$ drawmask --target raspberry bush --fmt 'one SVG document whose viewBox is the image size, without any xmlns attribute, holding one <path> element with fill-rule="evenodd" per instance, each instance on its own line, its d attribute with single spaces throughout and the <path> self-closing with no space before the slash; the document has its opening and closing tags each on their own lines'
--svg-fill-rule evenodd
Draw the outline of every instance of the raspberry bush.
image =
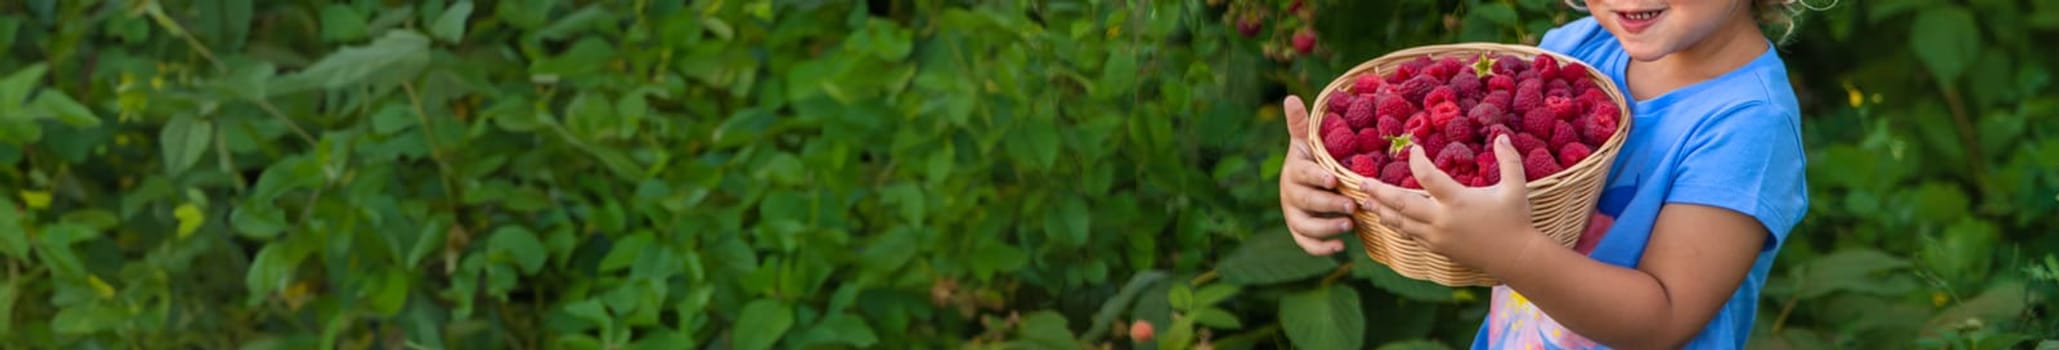
<svg viewBox="0 0 2059 350">
<path fill-rule="evenodd" d="M 1361 256 L 1309 257 L 1293 246 L 1280 225 L 1274 186 L 1287 141 L 1277 102 L 1288 93 L 1306 96 L 1365 58 L 1416 45 L 1470 41 L 1533 43 L 1547 28 L 1578 16 L 1550 1 L 1280 0 L 954 2 L 950 1 L 196 0 L 190 1 L 0 0 L 0 340 L 1 348 L 759 349 L 782 348 L 1447 348 L 1467 344 L 1478 329 L 1485 293 L 1404 279 Z M 1979 1 L 1848 2 L 1803 22 L 1785 53 L 1806 110 L 1813 211 L 1782 251 L 1765 295 L 1754 348 L 2016 348 L 2059 337 L 2051 295 L 2059 295 L 2058 237 L 2044 233 L 2059 225 L 2059 157 L 2048 38 L 2059 34 L 2059 9 L 2039 2 Z M 1502 128 L 1437 137 L 1473 152 L 1476 173 L 1494 162 L 1468 141 L 1506 132 L 1536 164 L 1562 164 L 1596 124 L 1557 123 L 1548 98 L 1582 101 L 1582 84 L 1522 83 L 1519 74 L 1467 82 L 1464 69 L 1426 65 L 1411 73 L 1439 78 L 1456 108 L 1438 110 L 1400 97 L 1318 103 L 1373 106 L 1352 135 L 1415 135 L 1500 110 Z M 1387 179 L 1406 175 L 1377 139 L 1354 148 Z M 1535 63 L 1510 61 L 1488 67 L 1515 72 Z"/>
</svg>

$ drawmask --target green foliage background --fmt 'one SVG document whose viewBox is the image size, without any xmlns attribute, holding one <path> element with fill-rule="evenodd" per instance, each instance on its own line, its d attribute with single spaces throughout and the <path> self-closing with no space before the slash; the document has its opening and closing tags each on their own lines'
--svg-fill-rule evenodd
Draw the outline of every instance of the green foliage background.
<svg viewBox="0 0 2059 350">
<path fill-rule="evenodd" d="M 1312 1 L 1298 14 L 1290 1 L 618 1 L 26 0 L 0 3 L 0 301 L 0 343 L 33 348 L 972 348 L 1188 347 L 1435 348 L 1468 345 L 1486 308 L 1483 291 L 1409 281 L 1361 257 L 1307 257 L 1286 240 L 1278 214 L 1275 176 L 1286 142 L 1277 100 L 1288 93 L 1307 95 L 1343 69 L 1396 48 L 1462 41 L 1532 42 L 1550 26 L 1582 16 L 1554 1 Z M 2042 41 L 2059 34 L 2059 5 L 2048 1 L 1853 0 L 1808 17 L 1784 52 L 1805 106 L 1812 207 L 1769 279 L 1753 342 L 1763 348 L 1994 348 L 2059 346 L 2052 298 L 2059 293 L 2059 136 L 2056 51 Z M 1287 38 L 1304 27 L 1318 35 L 1315 52 L 1295 54 Z M 1133 321 L 1156 326 L 1149 343 L 1127 338 Z M 1234 25 L 1247 17 L 1263 25 L 1247 38 Z"/>
</svg>

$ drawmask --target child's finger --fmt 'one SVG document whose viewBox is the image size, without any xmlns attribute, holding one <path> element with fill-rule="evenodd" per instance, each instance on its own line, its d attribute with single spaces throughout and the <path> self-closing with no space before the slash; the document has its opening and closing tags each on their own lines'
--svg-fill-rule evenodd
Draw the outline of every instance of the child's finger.
<svg viewBox="0 0 2059 350">
<path fill-rule="evenodd" d="M 1387 211 L 1380 212 L 1383 217 L 1387 216 L 1389 212 L 1420 221 L 1430 221 L 1431 217 L 1442 205 L 1430 198 L 1406 189 L 1367 179 L 1362 185 L 1370 191 L 1376 203 L 1366 206 L 1366 208 L 1380 208 Z"/>
<path fill-rule="evenodd" d="M 1306 211 L 1290 211 L 1288 221 L 1289 227 L 1299 235 L 1319 239 L 1326 239 L 1350 230 L 1354 224 L 1349 217 L 1340 216 L 1336 217 L 1321 217 Z"/>
<path fill-rule="evenodd" d="M 1526 184 L 1525 169 L 1523 169 L 1522 156 L 1518 150 L 1513 147 L 1507 135 L 1497 137 L 1493 147 L 1499 167 L 1501 183 L 1496 186 L 1511 186 L 1515 188 L 1521 188 Z"/>
<path fill-rule="evenodd" d="M 1464 188 L 1448 175 L 1434 165 L 1421 146 L 1417 146 L 1410 147 L 1411 156 L 1409 162 L 1412 172 L 1422 188 L 1432 196 L 1439 198 L 1448 198 L 1457 191 Z"/>
<path fill-rule="evenodd" d="M 1287 126 L 1290 136 L 1290 140 L 1298 143 L 1307 139 L 1307 110 L 1302 101 L 1297 95 L 1290 95 L 1283 101 L 1283 109 L 1285 116 Z"/>
<path fill-rule="evenodd" d="M 1331 189 L 1337 186 L 1336 176 L 1327 171 L 1316 163 L 1308 161 L 1291 160 L 1287 162 L 1289 175 L 1295 183 L 1307 186 L 1324 189 Z"/>
<path fill-rule="evenodd" d="M 1290 196 L 1293 200 L 1293 206 L 1304 211 L 1318 213 L 1350 213 L 1354 211 L 1356 206 L 1349 198 L 1332 192 L 1304 186 L 1291 186 L 1285 191 L 1291 191 Z"/>
</svg>

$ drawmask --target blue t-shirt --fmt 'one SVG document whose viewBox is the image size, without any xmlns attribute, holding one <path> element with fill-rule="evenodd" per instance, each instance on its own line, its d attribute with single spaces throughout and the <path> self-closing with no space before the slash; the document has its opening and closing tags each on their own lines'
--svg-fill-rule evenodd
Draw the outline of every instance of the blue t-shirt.
<svg viewBox="0 0 2059 350">
<path fill-rule="evenodd" d="M 1612 168 L 1589 229 L 1578 248 L 1595 260 L 1634 269 L 1641 259 L 1662 205 L 1677 203 L 1703 205 L 1736 211 L 1757 219 L 1770 234 L 1745 281 L 1687 347 L 1691 349 L 1743 349 L 1753 324 L 1759 294 L 1778 248 L 1806 211 L 1805 161 L 1800 134 L 1799 109 L 1783 63 L 1769 43 L 1768 50 L 1748 64 L 1713 79 L 1686 86 L 1654 98 L 1630 103 L 1633 126 Z M 1494 287 L 1491 311 L 1472 347 L 1476 349 L 1509 348 L 1579 349 L 1602 347 L 1561 327 L 1519 294 L 1504 285 Z M 1539 47 L 1585 61 L 1614 80 L 1624 96 L 1630 96 L 1625 72 L 1630 59 L 1617 39 L 1590 16 L 1546 32 Z"/>
</svg>

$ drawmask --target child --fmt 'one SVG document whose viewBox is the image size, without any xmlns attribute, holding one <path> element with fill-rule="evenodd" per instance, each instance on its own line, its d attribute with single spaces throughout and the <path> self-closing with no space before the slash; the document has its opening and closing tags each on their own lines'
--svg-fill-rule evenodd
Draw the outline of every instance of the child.
<svg viewBox="0 0 2059 350">
<path fill-rule="evenodd" d="M 1427 197 L 1369 179 L 1360 187 L 1370 189 L 1375 200 L 1357 203 L 1332 191 L 1339 180 L 1316 165 L 1306 146 L 1305 109 L 1297 96 L 1286 99 L 1293 145 L 1281 175 L 1282 208 L 1294 239 L 1311 254 L 1327 255 L 1343 250 L 1338 234 L 1350 231 L 1352 223 L 1344 214 L 1357 210 L 1373 210 L 1384 222 L 1454 260 L 1500 278 L 1504 284 L 1493 287 L 1491 310 L 1473 348 L 1570 349 L 1610 347 L 1724 349 L 1744 348 L 1754 318 L 1759 293 L 1778 248 L 1806 211 L 1807 202 L 1798 106 L 1782 61 L 1759 25 L 1786 25 L 1796 0 L 1587 0 L 1585 8 L 1591 15 L 1545 33 L 1540 47 L 1580 59 L 1612 78 L 1630 101 L 1633 126 L 1609 174 L 1594 217 L 1576 248 L 1563 248 L 1531 227 L 1521 157 L 1503 136 L 1494 142 L 1502 183 L 1482 188 L 1463 187 L 1428 163 L 1421 149 L 1414 149 L 1412 167 Z"/>
</svg>

